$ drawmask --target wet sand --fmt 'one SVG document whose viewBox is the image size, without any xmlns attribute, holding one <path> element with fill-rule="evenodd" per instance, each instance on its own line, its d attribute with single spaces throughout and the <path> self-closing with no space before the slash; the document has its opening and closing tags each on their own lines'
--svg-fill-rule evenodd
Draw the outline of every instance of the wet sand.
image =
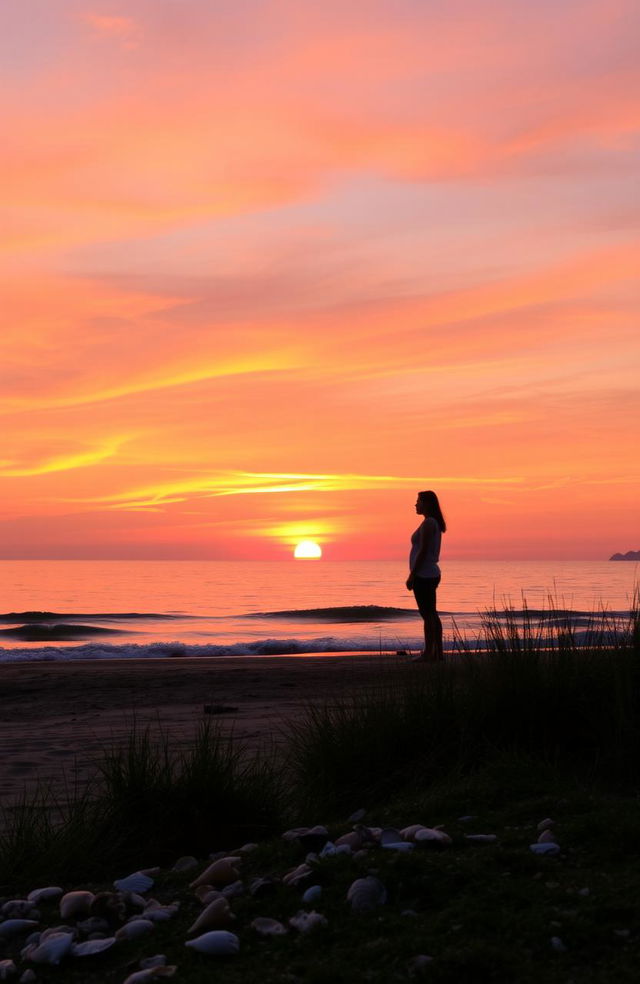
<svg viewBox="0 0 640 984">
<path fill-rule="evenodd" d="M 8 803 L 39 778 L 59 784 L 64 780 L 82 779 L 93 771 L 92 760 L 132 731 L 132 726 L 169 731 L 177 743 L 190 737 L 204 720 L 219 722 L 245 744 L 257 746 L 268 740 L 282 741 L 281 728 L 311 702 L 332 699 L 379 684 L 387 676 L 412 665 L 403 656 L 366 653 L 285 657 L 89 661 L 85 662 L 10 664 L 0 665 L 0 801 Z"/>
</svg>

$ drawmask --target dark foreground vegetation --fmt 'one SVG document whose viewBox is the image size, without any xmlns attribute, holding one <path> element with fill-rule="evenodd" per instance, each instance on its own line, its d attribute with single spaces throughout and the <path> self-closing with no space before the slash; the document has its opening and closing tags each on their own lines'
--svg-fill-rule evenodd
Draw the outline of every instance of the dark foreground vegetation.
<svg viewBox="0 0 640 984">
<path fill-rule="evenodd" d="M 177 967 L 176 981 L 285 981 L 303 984 L 403 981 L 416 977 L 435 982 L 636 982 L 640 950 L 640 647 L 637 616 L 585 649 L 571 627 L 558 616 L 543 640 L 538 628 L 507 616 L 487 620 L 488 655 L 461 652 L 444 665 L 406 665 L 384 673 L 377 688 L 313 707 L 286 732 L 284 747 L 251 754 L 215 727 L 205 725 L 190 748 L 175 751 L 171 736 L 133 730 L 127 746 L 111 749 L 97 765 L 95 781 L 87 788 L 43 789 L 6 811 L 0 836 L 0 897 L 11 900 L 47 884 L 98 891 L 132 870 L 158 865 L 163 869 L 151 894 L 161 901 L 182 903 L 177 916 L 140 941 L 119 944 L 105 954 L 37 969 L 39 980 L 122 982 L 142 957 L 161 952 Z M 243 883 L 259 877 L 273 879 L 267 892 L 232 899 L 240 955 L 226 958 L 204 956 L 184 947 L 187 931 L 202 907 L 187 886 L 193 876 L 170 871 L 179 855 L 194 854 L 204 864 L 211 851 L 233 851 L 249 840 L 260 844 L 243 862 Z M 440 850 L 417 848 L 409 853 L 375 848 L 358 857 L 339 855 L 313 860 L 311 878 L 297 888 L 281 884 L 282 875 L 304 860 L 310 845 L 279 837 L 288 826 L 325 824 L 334 839 L 355 826 L 346 819 L 360 807 L 367 827 L 443 826 L 453 842 Z M 257 915 L 286 921 L 304 908 L 323 913 L 328 925 L 311 933 L 263 939 L 249 926 Z M 371 912 L 353 913 L 345 898 L 353 879 L 372 873 L 386 886 L 388 901 Z M 530 851 L 543 818 L 552 817 L 560 854 L 541 858 Z M 319 901 L 305 905 L 300 896 L 309 883 L 323 887 Z M 1 942 L 0 959 L 18 956 L 22 942 Z M 43 926 L 61 922 L 54 905 L 42 907 Z M 495 842 L 473 843 L 466 834 L 496 834 Z"/>
</svg>

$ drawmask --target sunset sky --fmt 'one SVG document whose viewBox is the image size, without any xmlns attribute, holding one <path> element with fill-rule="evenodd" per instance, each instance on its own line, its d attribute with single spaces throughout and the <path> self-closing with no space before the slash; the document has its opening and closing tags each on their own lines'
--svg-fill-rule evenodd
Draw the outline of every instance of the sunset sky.
<svg viewBox="0 0 640 984">
<path fill-rule="evenodd" d="M 438 491 L 449 523 L 445 557 L 606 559 L 612 552 L 640 548 L 638 436 L 639 324 L 640 4 L 633 0 L 281 0 L 28 0 L 0 5 L 3 139 L 0 377 L 0 556 L 7 558 L 286 558 L 300 539 L 316 540 L 328 559 L 403 558 L 414 522 L 415 492 L 426 487 Z"/>
</svg>

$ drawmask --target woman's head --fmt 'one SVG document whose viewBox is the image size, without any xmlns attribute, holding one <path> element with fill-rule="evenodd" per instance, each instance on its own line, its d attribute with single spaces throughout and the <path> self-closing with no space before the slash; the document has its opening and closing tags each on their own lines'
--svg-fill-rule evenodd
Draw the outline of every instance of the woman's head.
<svg viewBox="0 0 640 984">
<path fill-rule="evenodd" d="M 435 519 L 441 531 L 446 532 L 446 523 L 444 519 L 437 495 L 434 491 L 429 490 L 427 491 L 422 491 L 418 493 L 418 511 L 424 515 Z"/>
</svg>

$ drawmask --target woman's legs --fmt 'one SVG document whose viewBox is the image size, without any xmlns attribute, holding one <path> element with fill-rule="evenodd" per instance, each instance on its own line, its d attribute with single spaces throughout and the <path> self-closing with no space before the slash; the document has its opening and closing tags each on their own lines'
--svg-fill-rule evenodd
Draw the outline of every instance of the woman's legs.
<svg viewBox="0 0 640 984">
<path fill-rule="evenodd" d="M 425 645 L 423 658 L 430 661 L 443 661 L 443 633 L 441 621 L 436 609 L 436 591 L 440 581 L 440 577 L 432 578 L 425 578 L 415 577 L 413 590 L 417 605 L 424 622 Z"/>
</svg>

